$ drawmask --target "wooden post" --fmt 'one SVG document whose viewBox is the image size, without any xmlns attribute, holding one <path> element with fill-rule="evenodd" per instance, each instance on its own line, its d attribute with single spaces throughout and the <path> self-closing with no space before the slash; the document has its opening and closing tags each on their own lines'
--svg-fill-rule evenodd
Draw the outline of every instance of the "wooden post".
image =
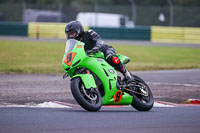
<svg viewBox="0 0 200 133">
<path fill-rule="evenodd" d="M 39 25 L 36 25 L 36 38 L 39 39 L 39 29 L 40 31 L 39 27 L 40 29 Z"/>
</svg>

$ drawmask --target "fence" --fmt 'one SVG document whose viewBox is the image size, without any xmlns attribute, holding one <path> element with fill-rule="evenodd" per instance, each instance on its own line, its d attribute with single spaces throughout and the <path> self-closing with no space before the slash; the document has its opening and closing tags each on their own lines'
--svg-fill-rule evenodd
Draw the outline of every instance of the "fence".
<svg viewBox="0 0 200 133">
<path fill-rule="evenodd" d="M 60 39 L 65 37 L 65 31 L 64 33 L 65 25 L 67 24 L 63 23 L 36 23 L 32 22 L 28 24 L 28 37 L 37 38 L 58 38 Z"/>
<path fill-rule="evenodd" d="M 16 21 L 20 22 L 23 21 L 23 20 L 25 9 L 31 9 L 47 11 L 57 11 L 61 13 L 61 18 L 60 22 L 68 22 L 72 20 L 75 20 L 78 13 L 81 12 L 93 12 L 114 13 L 121 14 L 129 16 L 129 18 L 133 20 L 137 26 L 145 25 L 146 26 L 169 26 L 170 20 L 170 8 L 169 6 L 165 1 L 164 4 L 158 5 L 140 5 L 136 3 L 136 5 L 134 9 L 134 13 L 130 3 L 121 5 L 117 4 L 102 4 L 100 0 L 97 0 L 98 4 L 98 7 L 96 11 L 94 5 L 91 1 L 87 3 L 84 3 L 80 0 L 76 0 L 60 1 L 60 4 L 55 1 L 48 2 L 48 4 L 44 3 L 37 3 L 25 1 L 24 0 L 22 1 L 16 1 L 12 3 L 7 2 L 5 1 L 0 3 L 0 14 L 2 14 L 2 20 L 5 21 Z M 199 16 L 200 8 L 197 6 L 180 6 L 174 5 L 173 8 L 173 26 L 190 27 L 200 27 L 200 14 Z M 159 20 L 160 13 L 164 15 L 162 21 Z M 1 18 L 0 16 L 0 20 L 1 22 Z"/>
<path fill-rule="evenodd" d="M 101 35 L 102 38 L 106 39 L 110 39 L 125 40 L 150 40 L 150 27 L 147 26 L 145 27 L 126 28 L 105 28 L 91 27 L 91 29 L 92 29 Z"/>
<path fill-rule="evenodd" d="M 66 23 L 40 23 L 32 22 L 28 24 L 28 37 L 39 38 L 53 38 L 64 39 L 66 38 L 65 31 L 65 27 Z M 85 30 L 88 30 L 88 27 L 84 27 Z"/>
<path fill-rule="evenodd" d="M 125 28 L 106 28 L 88 27 L 84 27 L 85 30 L 88 30 L 89 28 L 93 29 L 102 36 L 103 39 L 112 39 L 131 40 L 143 40 L 155 42 L 170 43 L 187 43 L 200 44 L 200 28 L 178 27 L 155 26 L 150 27 L 146 26 L 145 27 Z M 64 30 L 65 28 L 65 23 L 38 23 L 34 22 L 34 23 L 25 24 L 21 23 L 0 23 L 0 35 L 11 35 L 26 36 L 34 38 L 53 38 L 64 39 L 66 38 Z"/>
<path fill-rule="evenodd" d="M 151 41 L 153 42 L 176 43 L 187 43 L 200 44 L 200 28 L 196 28 L 180 27 L 164 27 L 152 26 L 151 29 Z"/>
<path fill-rule="evenodd" d="M 27 24 L 20 23 L 16 23 L 6 22 L 7 23 L 3 22 L 5 23 L 0 23 L 0 35 L 10 35 L 23 36 L 27 36 L 28 30 L 27 26 L 29 25 Z"/>
</svg>

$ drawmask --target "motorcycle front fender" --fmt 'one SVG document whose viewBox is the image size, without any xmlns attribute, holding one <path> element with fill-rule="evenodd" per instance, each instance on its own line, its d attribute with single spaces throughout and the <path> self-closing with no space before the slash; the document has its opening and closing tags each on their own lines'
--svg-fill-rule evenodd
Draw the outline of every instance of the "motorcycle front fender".
<svg viewBox="0 0 200 133">
<path fill-rule="evenodd" d="M 94 77 L 90 74 L 78 74 L 74 76 L 73 76 L 71 80 L 78 77 L 82 79 L 80 80 L 82 80 L 84 85 L 86 89 L 95 88 L 97 87 L 95 81 Z"/>
</svg>

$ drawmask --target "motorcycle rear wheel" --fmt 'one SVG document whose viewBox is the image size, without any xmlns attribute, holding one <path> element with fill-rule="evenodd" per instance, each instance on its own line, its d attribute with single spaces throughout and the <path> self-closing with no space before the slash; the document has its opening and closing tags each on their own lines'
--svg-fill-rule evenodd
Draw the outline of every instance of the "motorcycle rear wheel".
<svg viewBox="0 0 200 133">
<path fill-rule="evenodd" d="M 148 85 L 139 77 L 135 75 L 132 75 L 136 81 L 140 84 L 141 83 L 146 89 L 146 93 L 147 91 L 148 96 L 144 96 L 137 94 L 132 94 L 133 98 L 132 104 L 131 105 L 136 109 L 139 111 L 150 111 L 148 110 L 152 109 L 154 102 L 153 94 L 152 93 Z"/>
<path fill-rule="evenodd" d="M 83 83 L 81 79 L 79 78 L 74 78 L 73 80 L 72 78 L 71 85 L 71 91 L 75 99 L 79 105 L 83 108 L 88 111 L 97 111 L 101 108 L 102 104 L 102 98 L 100 92 L 99 93 L 98 88 L 94 88 L 95 93 L 92 93 L 91 90 L 89 90 L 85 88 Z"/>
</svg>

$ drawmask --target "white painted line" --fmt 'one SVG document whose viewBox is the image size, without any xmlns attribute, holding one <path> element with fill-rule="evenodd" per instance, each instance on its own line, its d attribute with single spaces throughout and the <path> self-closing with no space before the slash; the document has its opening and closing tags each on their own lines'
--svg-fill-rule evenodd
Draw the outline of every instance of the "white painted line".
<svg viewBox="0 0 200 133">
<path fill-rule="evenodd" d="M 72 108 L 66 105 L 62 105 L 57 103 L 51 102 L 45 102 L 40 104 L 39 103 L 36 107 L 46 108 L 44 107 L 49 108 Z"/>
<path fill-rule="evenodd" d="M 154 102 L 154 107 L 175 107 L 175 104 L 171 103 L 164 102 L 158 101 L 159 102 Z M 55 103 L 63 105 L 70 106 L 71 108 L 75 108 L 73 107 L 77 108 L 77 107 L 81 108 L 79 105 L 75 104 L 66 103 L 57 101 L 52 101 Z M 120 106 L 120 108 L 125 107 L 133 107 L 130 105 L 103 105 L 102 107 L 110 108 L 114 107 L 115 109 L 115 107 L 119 108 Z"/>
<path fill-rule="evenodd" d="M 174 107 L 176 106 L 165 104 L 157 102 L 154 102 L 154 106 L 152 107 Z"/>
<path fill-rule="evenodd" d="M 66 103 L 57 101 L 52 101 L 50 102 L 46 102 L 38 104 L 31 103 L 24 105 L 10 104 L 0 105 L 0 107 L 17 107 L 32 108 L 78 108 L 76 107 L 80 108 L 80 106 L 75 104 Z M 176 104 L 165 102 L 160 101 L 156 101 L 155 103 L 154 101 L 154 107 L 176 107 Z M 116 108 L 123 107 L 133 107 L 129 105 L 130 106 L 125 105 L 127 106 L 124 105 L 118 106 L 112 105 L 114 106 L 102 106 L 105 107 L 118 107 Z"/>
<path fill-rule="evenodd" d="M 200 87 L 200 85 L 188 84 L 174 83 L 161 83 L 151 82 L 147 82 L 147 84 L 158 85 L 170 85 L 179 86 L 192 87 Z"/>
<path fill-rule="evenodd" d="M 0 107 L 18 107 L 33 108 L 72 108 L 66 105 L 62 105 L 57 103 L 51 102 L 43 102 L 45 103 L 35 104 L 31 103 L 24 105 L 10 104 L 4 105 L 0 105 Z"/>
<path fill-rule="evenodd" d="M 81 108 L 80 105 L 76 104 L 73 104 L 64 102 L 56 101 L 52 101 L 52 102 L 60 105 L 67 106 L 71 108 Z"/>
</svg>

